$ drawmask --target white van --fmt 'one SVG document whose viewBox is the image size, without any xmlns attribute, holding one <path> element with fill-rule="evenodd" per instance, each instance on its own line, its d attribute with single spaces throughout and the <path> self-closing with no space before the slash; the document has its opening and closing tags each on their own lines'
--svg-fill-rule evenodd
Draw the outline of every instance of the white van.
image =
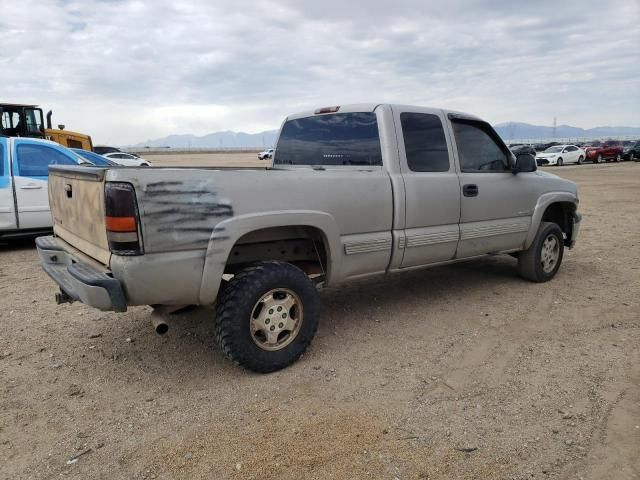
<svg viewBox="0 0 640 480">
<path fill-rule="evenodd" d="M 54 142 L 42 139 L 0 136 L 0 239 L 28 236 L 50 230 L 53 224 L 48 199 L 48 165 L 75 165 L 83 162 L 78 156 L 64 147 Z"/>
</svg>

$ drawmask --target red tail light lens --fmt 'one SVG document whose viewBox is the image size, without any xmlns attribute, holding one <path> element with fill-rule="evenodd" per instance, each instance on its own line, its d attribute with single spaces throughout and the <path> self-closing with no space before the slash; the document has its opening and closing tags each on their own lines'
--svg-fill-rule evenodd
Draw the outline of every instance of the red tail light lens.
<svg viewBox="0 0 640 480">
<path fill-rule="evenodd" d="M 139 223 L 139 217 L 134 186 L 128 183 L 108 182 L 105 185 L 105 223 L 109 247 L 112 253 L 120 255 L 139 255 L 143 253 Z"/>
</svg>

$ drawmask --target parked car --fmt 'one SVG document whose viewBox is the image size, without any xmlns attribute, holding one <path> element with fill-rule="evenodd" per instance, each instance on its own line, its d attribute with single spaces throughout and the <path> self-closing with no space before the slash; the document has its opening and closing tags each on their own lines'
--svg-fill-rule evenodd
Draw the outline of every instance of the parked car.
<svg viewBox="0 0 640 480">
<path fill-rule="evenodd" d="M 39 237 L 36 244 L 43 268 L 61 288 L 58 303 L 78 301 L 102 310 L 124 311 L 131 305 L 153 305 L 156 331 L 166 331 L 165 313 L 189 304 L 216 305 L 215 337 L 228 359 L 262 373 L 281 369 L 298 359 L 311 341 L 318 327 L 318 288 L 367 276 L 427 267 L 501 253 L 516 255 L 521 277 L 538 283 L 553 279 L 562 262 L 564 248 L 574 246 L 580 225 L 576 184 L 546 172 L 537 172 L 533 156 L 512 154 L 490 124 L 474 116 L 438 109 L 376 103 L 324 108 L 292 115 L 284 121 L 275 151 L 274 166 L 269 169 L 120 168 L 59 166 L 51 168 L 50 194 L 55 221 L 54 236 Z"/>
<path fill-rule="evenodd" d="M 274 149 L 268 149 L 259 153 L 258 154 L 258 159 L 261 160 L 271 159 L 273 156 Z"/>
<path fill-rule="evenodd" d="M 600 163 L 603 161 L 614 161 L 619 162 L 622 158 L 623 149 L 619 142 L 613 141 L 608 141 L 598 145 L 594 143 L 593 145 L 585 148 L 586 155 L 586 159 L 595 163 Z"/>
<path fill-rule="evenodd" d="M 559 143 L 557 142 L 550 142 L 546 143 L 543 143 L 534 145 L 535 150 L 538 152 L 542 152 L 551 147 L 559 145 Z"/>
<path fill-rule="evenodd" d="M 96 154 L 103 155 L 108 153 L 112 153 L 121 152 L 119 151 L 121 150 L 116 147 L 106 146 L 94 146 L 93 148 L 93 152 L 98 153 Z"/>
<path fill-rule="evenodd" d="M 135 155 L 127 153 L 121 152 L 114 152 L 110 153 L 107 153 L 102 156 L 120 165 L 127 166 L 151 166 L 151 162 Z"/>
<path fill-rule="evenodd" d="M 83 161 L 68 149 L 55 142 L 37 138 L 0 136 L 0 238 L 12 238 L 30 236 L 50 231 L 53 224 L 49 207 L 47 183 L 49 173 L 47 168 L 51 165 L 78 165 Z"/>
<path fill-rule="evenodd" d="M 629 160 L 636 161 L 640 159 L 640 141 L 636 141 L 623 147 L 623 160 Z"/>
<path fill-rule="evenodd" d="M 519 144 L 517 145 L 510 145 L 509 147 L 512 153 L 516 155 L 526 153 L 531 155 L 535 157 L 536 155 L 536 151 L 534 147 L 530 145 L 527 145 Z"/>
<path fill-rule="evenodd" d="M 110 160 L 102 155 L 82 149 L 76 148 L 69 149 L 80 156 L 85 160 L 93 165 L 98 166 L 117 166 L 118 164 Z"/>
<path fill-rule="evenodd" d="M 585 151 L 574 145 L 558 145 L 547 148 L 544 152 L 536 153 L 536 161 L 539 166 L 546 165 L 554 165 L 561 166 L 564 164 L 573 163 L 582 164 L 585 159 Z"/>
</svg>

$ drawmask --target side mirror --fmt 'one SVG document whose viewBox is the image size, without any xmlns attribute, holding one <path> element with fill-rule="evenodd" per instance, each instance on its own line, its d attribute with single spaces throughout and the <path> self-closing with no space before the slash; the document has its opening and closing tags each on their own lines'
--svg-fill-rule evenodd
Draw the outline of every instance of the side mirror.
<svg viewBox="0 0 640 480">
<path fill-rule="evenodd" d="M 516 161 L 512 172 L 514 175 L 523 172 L 532 172 L 537 170 L 537 164 L 534 156 L 528 153 L 519 153 L 516 157 Z"/>
</svg>

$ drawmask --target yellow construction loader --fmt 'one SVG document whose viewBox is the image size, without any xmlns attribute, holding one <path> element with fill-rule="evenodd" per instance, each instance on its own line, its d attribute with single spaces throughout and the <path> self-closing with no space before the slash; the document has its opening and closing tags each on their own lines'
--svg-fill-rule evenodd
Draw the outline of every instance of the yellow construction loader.
<svg viewBox="0 0 640 480">
<path fill-rule="evenodd" d="M 45 138 L 56 142 L 64 146 L 72 148 L 77 148 L 92 151 L 93 147 L 91 137 L 85 134 L 66 130 L 64 125 L 58 125 L 58 129 L 53 129 L 51 123 L 52 110 L 46 114 L 46 126 L 45 128 L 43 113 L 42 109 L 35 105 L 0 103 L 0 135 L 23 137 Z"/>
</svg>

